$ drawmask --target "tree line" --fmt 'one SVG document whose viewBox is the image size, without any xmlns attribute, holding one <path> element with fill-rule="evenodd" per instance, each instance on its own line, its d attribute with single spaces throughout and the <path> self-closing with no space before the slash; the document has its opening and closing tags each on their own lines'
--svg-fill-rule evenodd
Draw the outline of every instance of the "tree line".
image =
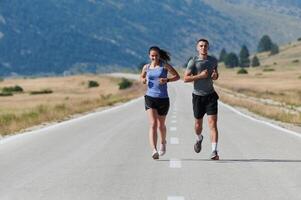
<svg viewBox="0 0 301 200">
<path fill-rule="evenodd" d="M 219 57 L 219 62 L 224 62 L 226 66 L 227 67 L 231 68 L 239 66 L 243 68 L 252 66 L 253 67 L 261 66 L 258 58 L 255 54 L 250 60 L 250 56 L 249 51 L 246 45 L 242 45 L 241 49 L 238 55 L 237 54 L 233 52 L 227 53 L 226 49 L 224 47 L 221 51 Z M 274 55 L 278 53 L 279 53 L 279 48 L 277 44 L 273 42 L 269 36 L 268 35 L 264 35 L 260 40 L 257 46 L 257 51 L 258 53 L 265 52 L 270 52 L 270 55 Z"/>
</svg>

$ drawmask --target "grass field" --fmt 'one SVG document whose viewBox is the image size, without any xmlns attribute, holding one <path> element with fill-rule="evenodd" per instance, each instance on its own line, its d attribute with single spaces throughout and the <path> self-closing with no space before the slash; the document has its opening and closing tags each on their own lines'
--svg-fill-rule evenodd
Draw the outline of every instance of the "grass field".
<svg viewBox="0 0 301 200">
<path fill-rule="evenodd" d="M 54 77 L 30 79 L 6 79 L 0 82 L 0 88 L 18 85 L 24 89 L 24 93 L 16 93 L 12 96 L 0 96 L 0 135 L 7 135 L 41 123 L 46 122 L 62 120 L 69 116 L 79 113 L 87 112 L 100 107 L 113 105 L 119 102 L 123 102 L 142 95 L 145 89 L 138 82 L 134 82 L 133 86 L 124 90 L 120 90 L 118 83 L 122 80 L 119 78 L 91 75 L 83 75 L 81 76 L 59 77 Z M 51 89 L 52 93 L 35 95 L 29 94 L 33 91 L 42 91 Z M 89 88 L 87 83 L 91 80 L 99 82 L 99 87 L 95 87 Z"/>
<path fill-rule="evenodd" d="M 251 111 L 266 117 L 272 118 L 280 121 L 301 125 L 301 42 L 297 42 L 292 44 L 287 45 L 280 48 L 280 53 L 270 57 L 267 52 L 257 55 L 259 58 L 261 63 L 260 67 L 247 68 L 249 74 L 236 74 L 239 68 L 229 69 L 222 66 L 219 67 L 220 76 L 219 80 L 215 82 L 216 87 L 220 94 L 222 101 L 234 105 L 244 107 Z"/>
</svg>

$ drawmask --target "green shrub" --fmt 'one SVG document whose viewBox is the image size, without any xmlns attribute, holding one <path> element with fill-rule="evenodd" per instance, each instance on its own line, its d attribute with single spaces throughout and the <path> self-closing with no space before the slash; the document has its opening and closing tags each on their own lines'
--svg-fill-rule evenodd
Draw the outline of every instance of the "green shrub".
<svg viewBox="0 0 301 200">
<path fill-rule="evenodd" d="M 301 41 L 301 37 L 296 40 Z"/>
<path fill-rule="evenodd" d="M 293 63 L 299 63 L 299 61 L 300 60 L 296 59 L 291 62 Z"/>
<path fill-rule="evenodd" d="M 248 74 L 248 71 L 246 69 L 242 68 L 240 68 L 237 72 L 237 74 Z"/>
<path fill-rule="evenodd" d="M 131 83 L 133 82 L 125 78 L 122 78 L 121 82 L 117 84 L 119 85 L 119 89 L 125 89 L 131 87 L 133 83 Z"/>
<path fill-rule="evenodd" d="M 88 85 L 89 88 L 96 87 L 100 86 L 99 85 L 99 83 L 98 82 L 93 80 L 89 80 Z"/>
<path fill-rule="evenodd" d="M 271 68 L 267 68 L 263 69 L 264 72 L 268 72 L 275 71 L 275 69 Z"/>
<path fill-rule="evenodd" d="M 45 94 L 49 94 L 53 93 L 53 91 L 49 89 L 43 89 L 45 90 L 35 91 L 31 91 L 30 94 L 32 95 Z"/>
<path fill-rule="evenodd" d="M 2 92 L 1 91 L 0 96 L 13 96 L 13 93 L 9 92 Z"/>
<path fill-rule="evenodd" d="M 16 86 L 10 87 L 6 87 L 2 88 L 2 92 L 5 93 L 10 93 L 17 92 L 15 93 L 19 92 L 23 92 L 23 88 L 17 85 Z"/>
</svg>

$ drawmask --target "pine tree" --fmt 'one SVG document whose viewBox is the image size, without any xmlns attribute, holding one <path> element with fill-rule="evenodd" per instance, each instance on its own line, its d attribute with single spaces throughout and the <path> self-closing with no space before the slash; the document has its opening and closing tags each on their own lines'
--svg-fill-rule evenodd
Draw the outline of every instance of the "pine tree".
<svg viewBox="0 0 301 200">
<path fill-rule="evenodd" d="M 271 48 L 271 52 L 270 55 L 274 55 L 279 53 L 279 48 L 277 44 L 275 43 L 273 43 Z"/>
<path fill-rule="evenodd" d="M 252 59 L 251 66 L 254 67 L 260 66 L 260 63 L 258 57 L 255 55 Z"/>
<path fill-rule="evenodd" d="M 272 43 L 273 45 L 272 41 L 268 35 L 264 35 L 260 40 L 257 48 L 257 51 L 260 52 L 270 51 L 272 47 Z"/>
<path fill-rule="evenodd" d="M 240 61 L 239 63 L 240 67 L 249 67 L 250 65 L 249 52 L 247 47 L 245 46 L 247 45 L 243 45 L 240 52 L 239 57 L 239 61 Z"/>
<path fill-rule="evenodd" d="M 219 62 L 225 62 L 226 56 L 227 58 L 227 53 L 225 49 L 223 48 L 220 53 L 219 58 Z"/>
<path fill-rule="evenodd" d="M 239 61 L 237 55 L 234 53 L 233 52 L 229 53 L 226 57 L 225 62 L 226 67 L 231 67 L 229 68 L 237 67 L 239 65 Z"/>
</svg>

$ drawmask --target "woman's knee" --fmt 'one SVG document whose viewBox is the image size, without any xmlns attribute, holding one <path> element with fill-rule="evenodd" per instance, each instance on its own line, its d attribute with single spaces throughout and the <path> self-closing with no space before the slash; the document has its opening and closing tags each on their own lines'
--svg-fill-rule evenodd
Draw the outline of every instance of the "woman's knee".
<svg viewBox="0 0 301 200">
<path fill-rule="evenodd" d="M 163 123 L 159 123 L 158 127 L 160 131 L 161 130 L 162 132 L 162 130 L 166 130 L 166 125 Z"/>
<path fill-rule="evenodd" d="M 151 121 L 150 124 L 150 128 L 155 129 L 159 128 L 158 127 L 158 125 L 157 121 Z"/>
</svg>

